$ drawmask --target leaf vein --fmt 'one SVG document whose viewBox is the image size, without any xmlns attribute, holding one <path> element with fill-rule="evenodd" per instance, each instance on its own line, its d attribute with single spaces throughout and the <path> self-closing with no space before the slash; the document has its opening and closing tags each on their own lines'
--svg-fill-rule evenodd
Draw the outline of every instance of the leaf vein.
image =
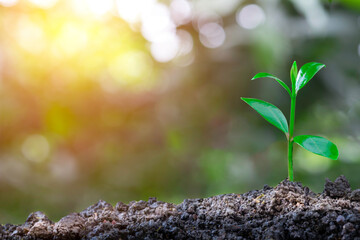
<svg viewBox="0 0 360 240">
<path fill-rule="evenodd" d="M 273 109 L 270 108 L 270 110 L 269 108 L 270 112 L 273 116 L 280 124 L 284 131 L 285 129 L 286 131 L 285 125 L 284 127 L 283 123 L 279 117 L 275 114 Z"/>
<path fill-rule="evenodd" d="M 316 142 L 311 138 L 308 139 L 311 140 L 315 147 L 318 149 L 319 153 L 323 153 L 321 154 L 325 155 L 325 152 L 319 148 Z"/>
</svg>

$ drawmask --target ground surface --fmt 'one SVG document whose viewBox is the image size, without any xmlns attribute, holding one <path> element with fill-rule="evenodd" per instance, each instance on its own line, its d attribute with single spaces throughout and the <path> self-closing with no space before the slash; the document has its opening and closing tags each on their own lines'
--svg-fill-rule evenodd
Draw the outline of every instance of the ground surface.
<svg viewBox="0 0 360 240">
<path fill-rule="evenodd" d="M 127 205 L 120 202 L 113 206 L 105 202 L 101 201 L 79 213 L 72 213 L 55 223 L 50 220 L 41 212 L 31 213 L 25 223 L 21 225 L 0 225 L 0 239 L 134 239 L 355 239 L 360 240 L 360 189 L 352 191 L 348 182 L 345 177 L 341 176 L 333 182 L 326 180 L 323 193 L 317 194 L 298 183 L 285 180 L 274 188 L 266 186 L 261 190 L 256 190 L 243 194 L 226 194 L 203 199 L 187 199 L 178 205 L 162 202 L 152 198 L 147 201 L 133 201 Z"/>
</svg>

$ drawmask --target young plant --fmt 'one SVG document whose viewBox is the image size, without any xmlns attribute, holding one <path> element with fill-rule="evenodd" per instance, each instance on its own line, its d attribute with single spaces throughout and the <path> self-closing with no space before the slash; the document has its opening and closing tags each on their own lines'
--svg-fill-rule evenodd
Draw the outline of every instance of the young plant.
<svg viewBox="0 0 360 240">
<path fill-rule="evenodd" d="M 293 146 L 294 142 L 309 151 L 318 155 L 326 157 L 337 161 L 339 154 L 336 145 L 323 137 L 308 135 L 304 135 L 294 136 L 295 114 L 296 98 L 299 91 L 302 88 L 312 79 L 317 72 L 325 66 L 324 64 L 313 62 L 308 63 L 302 66 L 298 73 L 296 62 L 295 61 L 292 66 L 290 73 L 291 85 L 291 89 L 280 79 L 268 73 L 258 73 L 250 80 L 267 77 L 275 80 L 287 91 L 290 96 L 291 101 L 290 116 L 290 122 L 289 126 L 284 114 L 275 106 L 262 100 L 251 98 L 240 98 L 248 104 L 270 123 L 285 133 L 288 141 L 288 179 L 293 182 Z"/>
</svg>

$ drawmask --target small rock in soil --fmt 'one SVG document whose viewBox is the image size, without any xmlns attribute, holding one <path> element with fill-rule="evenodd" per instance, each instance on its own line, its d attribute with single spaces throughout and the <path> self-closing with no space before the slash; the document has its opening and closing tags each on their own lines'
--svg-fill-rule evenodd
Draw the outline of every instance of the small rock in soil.
<svg viewBox="0 0 360 240">
<path fill-rule="evenodd" d="M 357 189 L 353 191 L 352 192 L 350 195 L 350 199 L 353 201 L 360 201 L 360 189 Z"/>
<path fill-rule="evenodd" d="M 54 236 L 54 239 L 77 239 L 81 238 L 84 234 L 85 221 L 86 221 L 80 214 L 76 213 L 73 213 L 61 219 L 56 223 L 55 224 L 53 232 Z"/>
<path fill-rule="evenodd" d="M 351 190 L 350 185 L 345 177 L 346 176 L 341 175 L 341 176 L 337 178 L 334 182 L 332 182 L 328 179 L 326 179 L 326 181 L 324 191 L 325 195 L 329 196 L 333 198 L 347 197 L 350 192 L 351 194 Z"/>
</svg>

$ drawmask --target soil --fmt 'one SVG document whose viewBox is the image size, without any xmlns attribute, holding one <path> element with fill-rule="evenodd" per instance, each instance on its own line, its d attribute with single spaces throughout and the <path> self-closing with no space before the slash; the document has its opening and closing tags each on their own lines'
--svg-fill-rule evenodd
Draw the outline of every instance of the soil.
<svg viewBox="0 0 360 240">
<path fill-rule="evenodd" d="M 73 213 L 54 223 L 41 212 L 31 213 L 24 224 L 20 225 L 5 224 L 0 226 L 0 239 L 97 239 L 239 239 L 345 239 L 360 240 L 360 189 L 352 191 L 348 182 L 343 175 L 332 182 L 327 179 L 322 193 L 317 194 L 298 182 L 283 181 L 274 188 L 266 185 L 260 190 L 255 190 L 242 194 L 227 194 L 201 199 L 186 199 L 179 205 L 158 201 L 154 197 L 146 201 L 133 201 L 128 204 L 120 202 L 114 206 L 104 201 L 100 201 L 79 213 Z"/>
</svg>

